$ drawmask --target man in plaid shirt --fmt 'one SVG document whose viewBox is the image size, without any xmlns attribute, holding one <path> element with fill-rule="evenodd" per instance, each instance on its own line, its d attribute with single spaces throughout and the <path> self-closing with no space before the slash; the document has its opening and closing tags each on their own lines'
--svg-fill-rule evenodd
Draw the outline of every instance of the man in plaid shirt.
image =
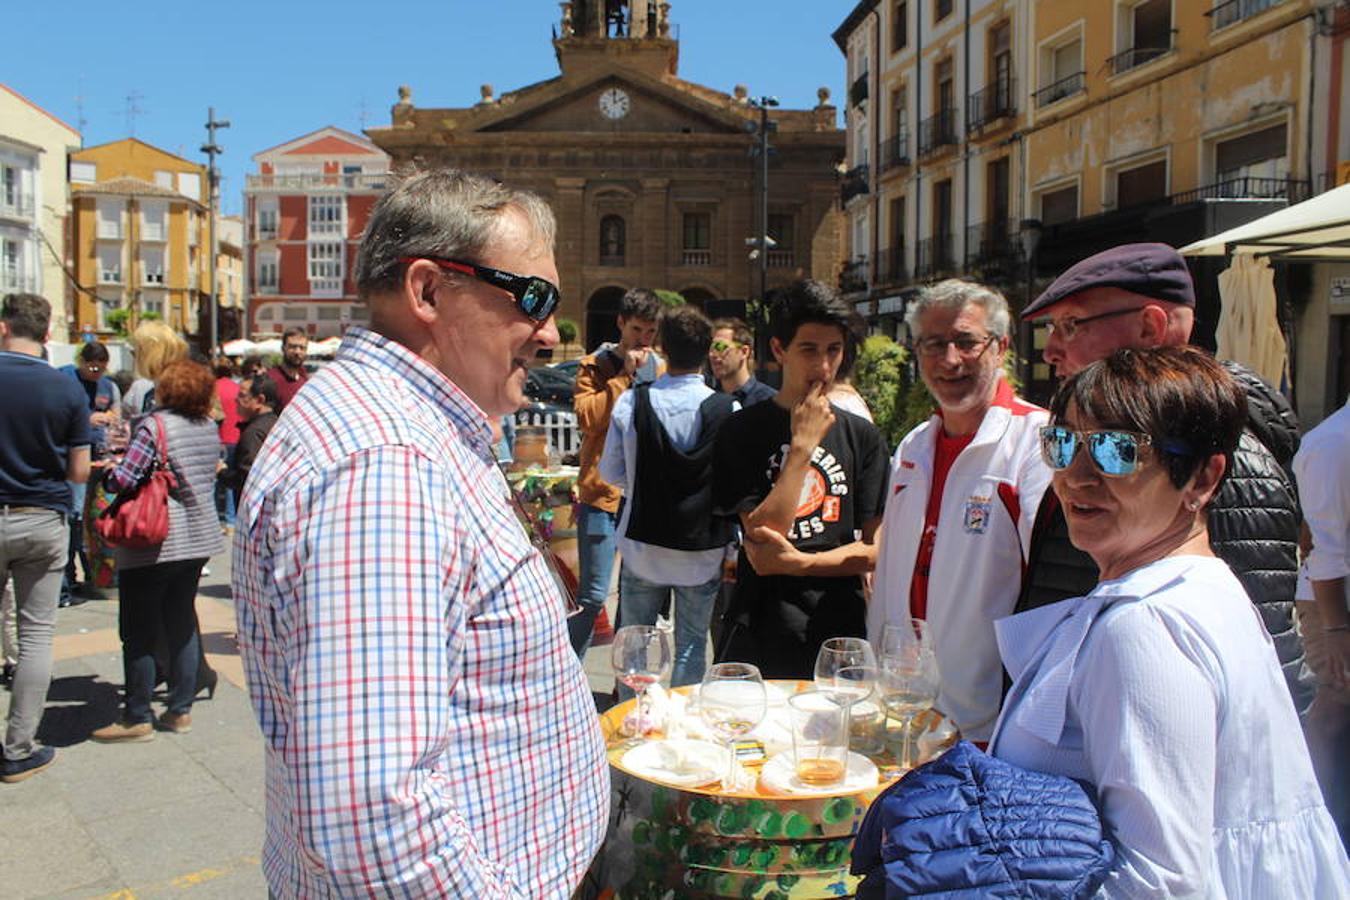
<svg viewBox="0 0 1350 900">
<path fill-rule="evenodd" d="M 411 177 L 376 203 L 359 252 L 356 284 L 370 311 L 370 329 L 350 328 L 334 363 L 310 379 L 287 408 L 257 457 L 240 503 L 233 572 L 241 652 L 266 748 L 267 824 L 262 867 L 276 897 L 569 897 L 602 841 L 608 813 L 609 784 L 601 734 L 583 673 L 566 635 L 563 596 L 512 512 L 507 486 L 493 460 L 488 422 L 521 406 L 525 370 L 538 351 L 558 343 L 554 218 L 543 200 L 477 176 L 441 171 Z"/>
</svg>

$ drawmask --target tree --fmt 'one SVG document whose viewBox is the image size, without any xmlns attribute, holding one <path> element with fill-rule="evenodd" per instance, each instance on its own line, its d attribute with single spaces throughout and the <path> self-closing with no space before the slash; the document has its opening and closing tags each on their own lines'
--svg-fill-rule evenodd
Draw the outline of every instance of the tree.
<svg viewBox="0 0 1350 900">
<path fill-rule="evenodd" d="M 876 333 L 866 338 L 861 346 L 852 377 L 853 383 L 864 399 L 888 446 L 895 447 L 905 434 L 932 413 L 932 400 L 922 382 L 912 376 L 908 351 L 886 335 Z"/>
<path fill-rule="evenodd" d="M 656 289 L 654 292 L 666 307 L 676 307 L 686 304 L 685 298 L 677 292 L 663 289 Z"/>
<path fill-rule="evenodd" d="M 556 320 L 556 325 L 561 343 L 565 349 L 574 341 L 576 340 L 579 333 L 579 329 L 578 325 L 575 321 L 565 318 L 560 318 Z"/>
</svg>

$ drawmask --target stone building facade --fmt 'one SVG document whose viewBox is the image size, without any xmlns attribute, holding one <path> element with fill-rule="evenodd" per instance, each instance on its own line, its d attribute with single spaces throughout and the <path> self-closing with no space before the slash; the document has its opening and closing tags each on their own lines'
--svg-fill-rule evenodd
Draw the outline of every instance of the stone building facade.
<svg viewBox="0 0 1350 900">
<path fill-rule="evenodd" d="M 757 235 L 765 233 L 760 193 L 759 132 L 764 114 L 742 85 L 729 94 L 678 78 L 679 41 L 671 35 L 669 4 L 580 1 L 564 4 L 554 43 L 560 76 L 499 95 L 485 84 L 480 104 L 460 109 L 421 109 L 414 105 L 410 88 L 402 88 L 389 127 L 366 130 L 372 141 L 390 155 L 395 172 L 444 165 L 482 172 L 539 193 L 551 202 L 559 221 L 557 258 L 564 301 L 559 316 L 577 320 L 587 349 L 615 336 L 614 313 L 625 290 L 637 286 L 675 290 L 714 315 L 732 311 L 761 292 L 803 276 L 836 281 L 844 256 L 838 180 L 845 142 L 827 89 L 821 88 L 817 107 L 805 110 L 767 109 L 769 145 L 766 266 L 762 271 Z"/>
</svg>

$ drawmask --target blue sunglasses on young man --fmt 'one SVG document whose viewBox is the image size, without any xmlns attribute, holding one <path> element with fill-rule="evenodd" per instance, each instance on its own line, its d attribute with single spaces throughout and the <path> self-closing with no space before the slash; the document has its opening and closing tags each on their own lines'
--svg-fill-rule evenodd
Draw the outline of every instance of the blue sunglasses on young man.
<svg viewBox="0 0 1350 900">
<path fill-rule="evenodd" d="M 1150 435 L 1124 430 L 1112 430 L 1076 431 L 1060 425 L 1047 425 L 1040 429 L 1041 451 L 1046 464 L 1053 470 L 1059 471 L 1069 467 L 1080 448 L 1085 448 L 1092 463 L 1101 474 L 1112 477 L 1131 475 L 1137 469 L 1139 447 L 1152 444 Z"/>
<path fill-rule="evenodd" d="M 425 256 L 400 257 L 400 262 L 406 265 L 420 259 L 425 259 L 444 269 L 464 274 L 507 291 L 514 297 L 516 305 L 525 316 L 537 322 L 544 323 L 555 312 L 560 302 L 560 293 L 557 287 L 545 279 L 533 276 L 524 276 L 465 261 Z"/>
</svg>

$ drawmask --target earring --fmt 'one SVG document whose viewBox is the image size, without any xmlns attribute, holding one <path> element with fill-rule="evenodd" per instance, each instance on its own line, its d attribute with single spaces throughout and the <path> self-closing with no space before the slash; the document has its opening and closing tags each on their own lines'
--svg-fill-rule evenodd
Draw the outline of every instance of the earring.
<svg viewBox="0 0 1350 900">
<path fill-rule="evenodd" d="M 1193 512 L 1198 510 L 1199 506 L 1199 500 L 1192 500 L 1187 503 L 1188 509 Z"/>
</svg>

